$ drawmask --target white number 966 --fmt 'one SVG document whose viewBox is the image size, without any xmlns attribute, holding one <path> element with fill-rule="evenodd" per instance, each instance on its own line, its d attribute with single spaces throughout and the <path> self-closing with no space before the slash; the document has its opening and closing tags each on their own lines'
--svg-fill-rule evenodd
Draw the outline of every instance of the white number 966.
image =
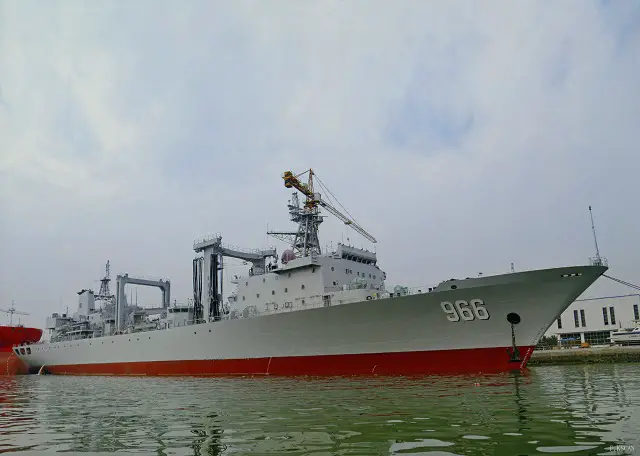
<svg viewBox="0 0 640 456">
<path fill-rule="evenodd" d="M 453 304 L 447 301 L 441 302 L 441 307 L 447 315 L 447 319 L 450 321 L 455 322 L 462 320 L 470 321 L 475 319 L 486 320 L 490 317 L 488 312 L 481 299 L 473 299 L 469 302 L 462 300 L 458 300 Z"/>
</svg>

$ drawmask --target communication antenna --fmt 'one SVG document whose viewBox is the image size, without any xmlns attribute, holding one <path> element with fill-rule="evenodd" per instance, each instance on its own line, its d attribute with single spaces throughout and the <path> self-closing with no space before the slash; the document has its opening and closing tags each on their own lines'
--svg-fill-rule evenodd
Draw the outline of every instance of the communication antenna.
<svg viewBox="0 0 640 456">
<path fill-rule="evenodd" d="M 589 206 L 589 210 L 590 214 L 592 229 L 594 240 L 596 252 L 596 261 L 599 266 L 601 263 L 601 258 L 599 252 L 595 228 L 593 218 L 592 212 L 592 208 L 593 207 Z"/>
</svg>

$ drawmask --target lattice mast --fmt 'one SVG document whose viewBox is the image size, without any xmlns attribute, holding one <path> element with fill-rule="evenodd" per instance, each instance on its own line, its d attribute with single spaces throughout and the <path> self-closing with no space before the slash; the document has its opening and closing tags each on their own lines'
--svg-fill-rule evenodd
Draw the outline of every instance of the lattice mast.
<svg viewBox="0 0 640 456">
<path fill-rule="evenodd" d="M 110 290 L 110 261 L 108 260 L 105 267 L 105 273 L 104 277 L 100 281 L 101 283 L 99 292 L 95 297 L 96 300 L 100 300 L 105 301 L 109 303 L 115 303 L 115 295 L 112 294 Z"/>
<path fill-rule="evenodd" d="M 348 217 L 326 201 L 322 199 L 320 193 L 314 192 L 314 179 L 315 173 L 310 169 L 296 176 L 290 171 L 286 171 L 282 176 L 286 188 L 294 188 L 306 197 L 304 206 L 300 207 L 297 193 L 295 191 L 288 206 L 291 220 L 298 224 L 298 230 L 294 232 L 282 232 L 270 231 L 268 234 L 290 244 L 296 257 L 322 254 L 318 234 L 319 226 L 323 219 L 319 212 L 320 206 L 349 226 L 371 242 L 376 243 L 376 239 L 355 222 L 352 217 Z M 308 173 L 307 183 L 302 182 L 299 178 Z M 327 193 L 331 193 L 318 178 L 318 181 Z"/>
</svg>

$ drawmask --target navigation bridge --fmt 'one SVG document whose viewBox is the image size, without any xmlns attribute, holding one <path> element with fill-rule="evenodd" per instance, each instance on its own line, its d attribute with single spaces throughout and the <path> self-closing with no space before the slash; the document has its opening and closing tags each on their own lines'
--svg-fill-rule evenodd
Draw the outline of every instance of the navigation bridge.
<svg viewBox="0 0 640 456">
<path fill-rule="evenodd" d="M 222 243 L 222 237 L 220 233 L 206 238 L 195 241 L 193 247 L 196 253 L 203 253 L 202 257 L 196 257 L 193 262 L 194 319 L 207 321 L 212 320 L 217 320 L 221 318 L 223 295 L 223 257 L 235 258 L 252 263 L 250 275 L 264 274 L 267 267 L 267 259 L 271 257 L 277 258 L 276 248 L 270 248 L 266 250 L 254 249 L 246 249 Z M 203 276 L 206 278 L 204 286 L 202 282 Z"/>
</svg>

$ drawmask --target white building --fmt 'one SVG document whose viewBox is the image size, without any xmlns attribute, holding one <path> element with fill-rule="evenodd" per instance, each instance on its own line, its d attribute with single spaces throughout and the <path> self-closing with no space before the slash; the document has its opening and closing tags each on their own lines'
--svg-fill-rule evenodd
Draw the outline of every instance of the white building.
<svg viewBox="0 0 640 456">
<path fill-rule="evenodd" d="M 620 328 L 627 328 L 635 326 L 634 320 L 640 320 L 640 294 L 623 295 L 575 300 L 548 329 L 544 336 L 556 336 L 562 346 L 587 342 L 592 345 L 610 344 L 610 333 Z"/>
</svg>

